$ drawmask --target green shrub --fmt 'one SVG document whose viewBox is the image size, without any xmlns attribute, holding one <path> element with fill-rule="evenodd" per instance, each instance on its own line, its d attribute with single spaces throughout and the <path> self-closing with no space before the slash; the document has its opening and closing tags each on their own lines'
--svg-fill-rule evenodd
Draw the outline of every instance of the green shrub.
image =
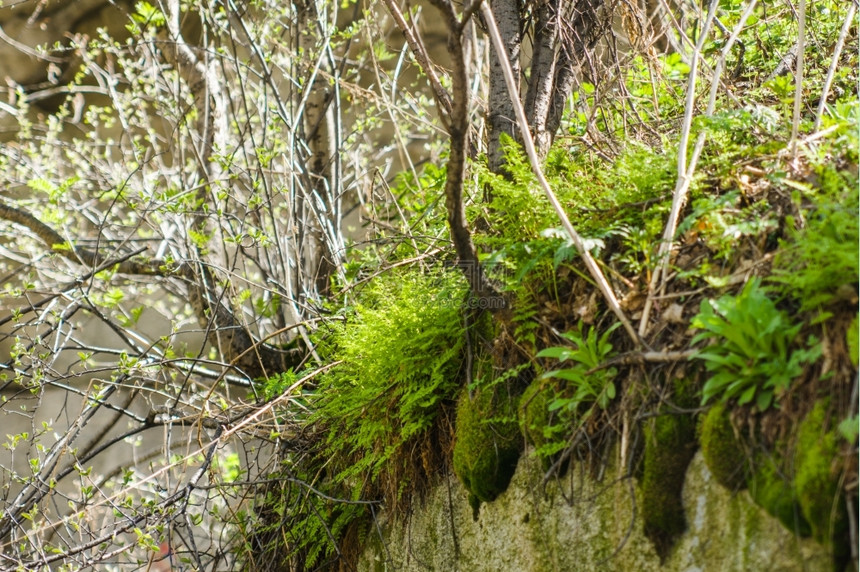
<svg viewBox="0 0 860 572">
<path fill-rule="evenodd" d="M 837 171 L 831 164 L 818 168 L 817 177 L 821 187 L 817 194 L 811 196 L 812 203 L 801 224 L 789 219 L 789 240 L 781 242 L 782 249 L 775 260 L 775 273 L 772 279 L 781 285 L 784 290 L 799 302 L 802 311 L 826 305 L 835 300 L 849 299 L 857 294 L 860 271 L 860 254 L 857 249 L 860 242 L 860 225 L 857 214 L 860 207 L 857 178 L 844 171 Z"/>
<path fill-rule="evenodd" d="M 702 390 L 702 405 L 714 398 L 721 402 L 735 401 L 740 405 L 754 402 L 759 410 L 764 411 L 772 405 L 774 398 L 782 394 L 802 371 L 804 364 L 815 362 L 821 351 L 811 338 L 808 347 L 792 350 L 792 346 L 803 324 L 793 324 L 786 314 L 778 309 L 761 287 L 759 279 L 751 279 L 737 296 L 725 295 L 718 299 L 702 300 L 699 313 L 691 321 L 691 327 L 705 330 L 693 337 L 692 344 L 705 340 L 712 342 L 707 347 L 697 352 L 693 359 L 702 359 L 711 375 Z"/>
<path fill-rule="evenodd" d="M 555 359 L 560 363 L 570 362 L 569 367 L 547 371 L 532 384 L 524 396 L 521 422 L 527 435 L 537 447 L 536 453 L 546 460 L 561 451 L 569 441 L 569 436 L 580 428 L 592 414 L 595 406 L 600 410 L 607 409 L 616 396 L 615 378 L 618 370 L 613 367 L 600 367 L 613 354 L 613 346 L 609 340 L 612 332 L 620 326 L 618 322 L 599 335 L 596 328 L 584 326 L 580 321 L 575 329 L 562 335 L 571 345 L 546 348 L 537 353 L 535 357 Z"/>
<path fill-rule="evenodd" d="M 572 361 L 571 367 L 549 371 L 543 374 L 542 378 L 553 378 L 564 380 L 569 389 L 568 395 L 557 395 L 549 404 L 549 409 L 575 411 L 583 404 L 595 403 L 604 410 L 616 396 L 616 389 L 614 379 L 617 374 L 616 368 L 610 367 L 592 371 L 600 366 L 612 353 L 613 347 L 609 340 L 611 334 L 621 323 L 615 323 L 598 337 L 596 328 L 584 328 L 580 321 L 575 330 L 561 335 L 574 344 L 570 347 L 551 347 L 541 350 L 535 357 L 542 358 L 556 358 L 559 362 Z"/>
</svg>

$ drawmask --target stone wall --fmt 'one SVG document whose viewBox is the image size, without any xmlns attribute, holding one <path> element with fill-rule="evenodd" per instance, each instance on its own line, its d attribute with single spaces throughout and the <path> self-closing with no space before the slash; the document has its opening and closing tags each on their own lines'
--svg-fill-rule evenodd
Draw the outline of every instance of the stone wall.
<svg viewBox="0 0 860 572">
<path fill-rule="evenodd" d="M 374 534 L 359 562 L 359 571 L 405 570 L 488 571 L 640 571 L 661 570 L 685 572 L 708 571 L 754 571 L 833 570 L 831 558 L 824 548 L 809 539 L 799 539 L 751 501 L 746 491 L 734 494 L 714 482 L 700 454 L 696 455 L 687 472 L 683 493 L 688 528 L 662 564 L 651 542 L 644 536 L 634 497 L 639 497 L 635 480 L 618 480 L 609 470 L 600 483 L 575 469 L 560 481 L 548 484 L 542 494 L 540 464 L 528 454 L 522 458 L 509 489 L 494 502 L 482 505 L 475 521 L 465 491 L 454 476 L 433 488 L 424 502 L 414 504 L 409 522 L 381 520 L 382 535 Z"/>
</svg>

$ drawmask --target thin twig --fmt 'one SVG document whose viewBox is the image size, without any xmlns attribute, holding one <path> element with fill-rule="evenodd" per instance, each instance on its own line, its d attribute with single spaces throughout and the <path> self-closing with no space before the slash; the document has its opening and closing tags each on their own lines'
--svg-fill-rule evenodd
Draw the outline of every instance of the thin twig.
<svg viewBox="0 0 860 572">
<path fill-rule="evenodd" d="M 798 30 L 797 53 L 795 81 L 796 85 L 795 90 L 792 129 L 791 142 L 791 151 L 792 157 L 796 159 L 798 150 L 798 136 L 802 106 L 805 47 L 806 7 L 806 0 L 799 0 L 798 21 Z"/>
<path fill-rule="evenodd" d="M 403 14 L 394 0 L 384 0 L 386 6 L 409 46 L 416 60 L 426 74 L 433 90 L 434 97 L 439 105 L 443 123 L 448 123 L 453 107 L 451 97 L 447 91 L 442 85 L 424 45 L 419 36 L 413 33 L 412 29 L 406 21 Z M 459 33 L 452 29 L 450 33 Z"/>
<path fill-rule="evenodd" d="M 687 350 L 683 351 L 660 351 L 630 352 L 613 357 L 587 371 L 584 375 L 588 376 L 601 370 L 617 365 L 624 365 L 648 363 L 662 363 L 684 361 L 688 360 L 696 354 L 696 350 Z"/>
<path fill-rule="evenodd" d="M 677 164 L 677 177 L 672 206 L 659 249 L 657 258 L 660 265 L 652 275 L 648 290 L 648 297 L 644 306 L 638 332 L 639 336 L 645 336 L 657 286 L 668 267 L 668 254 L 672 246 L 681 211 L 685 203 L 692 176 L 692 171 L 695 167 L 695 161 L 691 161 L 690 171 L 687 167 L 687 155 L 689 138 L 695 106 L 695 91 L 698 75 L 699 54 L 709 33 L 718 1 L 712 0 L 709 11 L 698 39 L 690 67 L 685 106 L 685 111 L 679 141 Z M 719 77 L 715 72 L 712 82 L 719 83 Z"/>
<path fill-rule="evenodd" d="M 830 88 L 832 84 L 844 44 L 854 19 L 856 8 L 854 1 L 850 1 L 848 11 L 837 41 L 822 91 L 812 131 L 817 132 L 820 128 L 824 111 L 829 93 Z"/>
</svg>

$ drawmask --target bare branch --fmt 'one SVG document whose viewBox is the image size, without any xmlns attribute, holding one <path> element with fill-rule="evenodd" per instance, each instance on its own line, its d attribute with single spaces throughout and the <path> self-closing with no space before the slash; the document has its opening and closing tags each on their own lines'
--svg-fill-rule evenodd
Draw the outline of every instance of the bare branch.
<svg viewBox="0 0 860 572">
<path fill-rule="evenodd" d="M 555 75 L 551 100 L 546 121 L 546 132 L 550 141 L 542 143 L 549 146 L 558 131 L 567 101 L 573 89 L 577 72 L 583 69 L 585 63 L 589 61 L 591 51 L 599 39 L 610 25 L 611 20 L 609 16 L 600 18 L 600 10 L 605 4 L 605 0 L 578 0 L 569 9 L 574 12 L 570 15 L 560 15 L 559 36 L 565 39 L 562 43 L 555 67 Z"/>
<path fill-rule="evenodd" d="M 803 83 L 804 73 L 806 22 L 806 0 L 798 0 L 799 7 L 798 14 L 798 38 L 797 43 L 795 81 L 795 92 L 793 106 L 793 111 L 791 141 L 791 151 L 792 155 L 796 160 L 798 149 L 798 135 L 799 131 L 801 110 L 803 98 Z"/>
<path fill-rule="evenodd" d="M 848 10 L 836 44 L 834 48 L 833 54 L 820 98 L 815 120 L 812 130 L 815 132 L 819 130 L 832 83 L 836 72 L 845 42 L 854 19 L 856 8 L 855 1 L 850 1 Z"/>
<path fill-rule="evenodd" d="M 449 31 L 448 50 L 452 60 L 452 110 L 447 128 L 450 136 L 450 152 L 446 172 L 445 198 L 448 224 L 462 270 L 473 294 L 479 297 L 492 296 L 496 295 L 496 291 L 487 278 L 479 261 L 467 222 L 463 197 L 467 153 L 469 145 L 469 99 L 468 68 L 469 56 L 462 40 L 462 27 L 451 3 L 445 0 L 430 0 L 442 13 Z"/>
<path fill-rule="evenodd" d="M 694 56 L 688 87 L 687 100 L 679 145 L 678 160 L 678 172 L 672 205 L 658 252 L 659 267 L 655 271 L 649 284 L 649 291 L 643 311 L 638 331 L 641 336 L 645 335 L 654 301 L 658 295 L 662 295 L 669 266 L 669 257 L 680 217 L 681 211 L 686 203 L 687 196 L 696 166 L 704 145 L 706 133 L 702 132 L 698 137 L 688 165 L 687 160 L 688 142 L 695 102 L 696 72 L 699 58 Z M 751 0 L 722 50 L 721 55 L 713 72 L 708 103 L 705 115 L 710 117 L 714 113 L 716 98 L 727 56 L 737 40 L 747 19 L 751 14 L 758 0 Z M 710 23 L 713 19 L 716 2 L 712 3 L 694 54 L 698 54 L 710 28 Z"/>
<path fill-rule="evenodd" d="M 208 329 L 210 342 L 223 350 L 225 360 L 253 379 L 284 371 L 301 361 L 303 353 L 297 350 L 284 351 L 256 342 L 247 330 L 217 296 L 213 295 L 214 279 L 207 267 L 202 265 L 199 277 L 188 263 L 173 264 L 163 260 L 148 260 L 130 259 L 142 251 L 115 258 L 109 258 L 87 249 L 77 247 L 65 240 L 60 234 L 28 212 L 11 205 L 4 199 L 0 199 L 0 218 L 27 228 L 39 237 L 47 248 L 62 255 L 73 263 L 80 264 L 92 270 L 90 274 L 114 267 L 119 274 L 184 278 L 189 284 L 189 298 L 193 308 L 198 309 L 198 317 L 203 327 Z"/>
<path fill-rule="evenodd" d="M 164 261 L 154 260 L 143 261 L 127 259 L 141 252 L 127 256 L 123 256 L 118 259 L 111 259 L 91 250 L 75 245 L 73 241 L 69 241 L 52 228 L 39 220 L 31 214 L 10 204 L 6 199 L 0 198 L 0 218 L 27 228 L 37 236 L 50 251 L 58 253 L 75 264 L 80 264 L 90 269 L 102 270 L 118 264 L 117 271 L 121 273 L 146 276 L 167 276 L 179 269 Z"/>
<path fill-rule="evenodd" d="M 419 36 L 415 34 L 411 27 L 406 21 L 399 7 L 394 0 L 384 0 L 385 4 L 399 29 L 404 36 L 416 60 L 426 75 L 430 83 L 436 103 L 440 108 L 440 119 L 447 125 L 453 112 L 452 98 L 442 85 L 435 68 L 424 45 Z"/>
</svg>

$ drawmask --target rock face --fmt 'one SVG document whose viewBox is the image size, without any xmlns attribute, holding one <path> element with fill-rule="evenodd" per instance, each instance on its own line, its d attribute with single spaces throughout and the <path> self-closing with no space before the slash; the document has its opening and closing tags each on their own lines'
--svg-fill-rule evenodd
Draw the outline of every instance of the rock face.
<svg viewBox="0 0 860 572">
<path fill-rule="evenodd" d="M 699 453 L 695 456 L 687 472 L 683 493 L 687 530 L 673 546 L 663 564 L 650 541 L 643 534 L 637 486 L 634 480 L 618 481 L 609 470 L 601 483 L 574 469 L 561 481 L 548 484 L 545 494 L 540 491 L 540 463 L 527 453 L 521 460 L 510 486 L 495 502 L 483 504 L 475 521 L 466 492 L 454 476 L 434 488 L 423 502 L 414 505 L 409 522 L 381 520 L 381 535 L 373 534 L 357 568 L 363 571 L 403 570 L 494 571 L 678 571 L 751 571 L 833 570 L 831 558 L 824 547 L 808 539 L 798 539 L 753 502 L 745 490 L 734 495 L 714 481 Z"/>
</svg>

